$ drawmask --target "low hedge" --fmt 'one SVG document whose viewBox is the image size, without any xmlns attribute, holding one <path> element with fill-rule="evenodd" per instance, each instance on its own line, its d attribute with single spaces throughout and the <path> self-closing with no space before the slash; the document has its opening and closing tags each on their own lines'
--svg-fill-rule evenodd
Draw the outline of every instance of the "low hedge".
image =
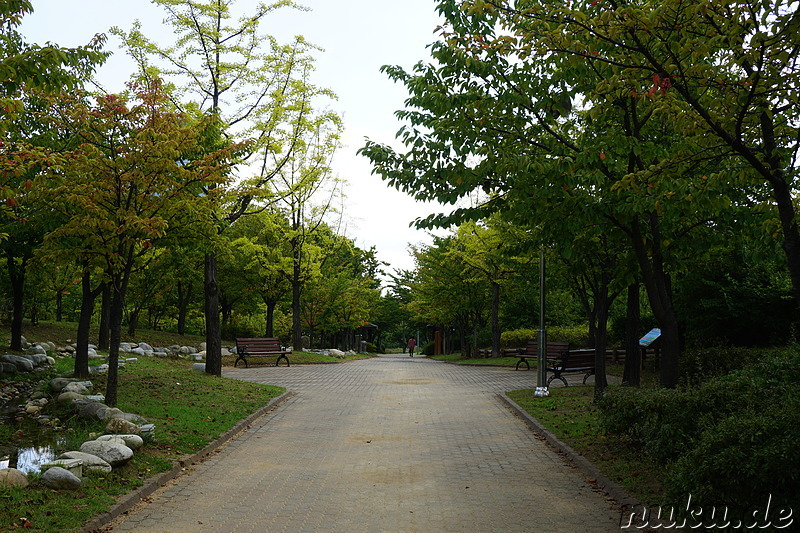
<svg viewBox="0 0 800 533">
<path fill-rule="evenodd" d="M 588 326 L 554 326 L 546 329 L 548 341 L 561 342 L 569 342 L 570 346 L 576 348 L 586 347 L 588 343 Z M 534 340 L 538 339 L 538 329 L 519 329 L 506 331 L 501 333 L 501 348 L 524 348 L 529 340 Z"/>
</svg>

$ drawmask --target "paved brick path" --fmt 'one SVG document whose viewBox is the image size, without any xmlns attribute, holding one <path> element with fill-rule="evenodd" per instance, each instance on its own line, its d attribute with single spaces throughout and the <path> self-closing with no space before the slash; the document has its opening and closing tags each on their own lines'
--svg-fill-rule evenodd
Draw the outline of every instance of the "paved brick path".
<svg viewBox="0 0 800 533">
<path fill-rule="evenodd" d="M 409 356 L 382 356 L 375 359 L 336 365 L 226 369 L 225 376 L 283 386 L 298 393 L 202 464 L 157 492 L 150 503 L 142 506 L 124 520 L 114 524 L 114 531 L 157 532 L 278 532 L 327 531 L 344 532 L 619 532 L 619 515 L 601 494 L 595 493 L 580 473 L 566 464 L 495 398 L 497 392 L 535 386 L 536 373 L 503 369 L 456 366 Z"/>
</svg>

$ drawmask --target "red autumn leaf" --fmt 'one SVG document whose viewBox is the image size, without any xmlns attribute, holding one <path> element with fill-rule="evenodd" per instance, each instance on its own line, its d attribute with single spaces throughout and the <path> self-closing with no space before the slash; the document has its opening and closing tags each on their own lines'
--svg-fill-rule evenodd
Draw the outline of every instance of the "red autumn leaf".
<svg viewBox="0 0 800 533">
<path fill-rule="evenodd" d="M 604 152 L 601 152 L 600 151 L 599 156 L 601 160 L 605 160 L 606 156 Z"/>
</svg>

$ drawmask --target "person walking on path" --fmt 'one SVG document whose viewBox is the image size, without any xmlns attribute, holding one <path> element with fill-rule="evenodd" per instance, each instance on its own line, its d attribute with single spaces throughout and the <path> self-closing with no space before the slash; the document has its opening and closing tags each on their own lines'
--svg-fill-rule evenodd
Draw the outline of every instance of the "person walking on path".
<svg viewBox="0 0 800 533">
<path fill-rule="evenodd" d="M 410 356 L 413 357 L 414 353 L 414 349 L 417 343 L 417 342 L 414 337 L 411 337 L 408 341 L 408 347 Z"/>
</svg>

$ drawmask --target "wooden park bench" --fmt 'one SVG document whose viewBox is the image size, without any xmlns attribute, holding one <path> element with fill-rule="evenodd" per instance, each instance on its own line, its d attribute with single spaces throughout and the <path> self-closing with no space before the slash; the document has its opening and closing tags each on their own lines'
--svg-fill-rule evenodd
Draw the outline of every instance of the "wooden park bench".
<svg viewBox="0 0 800 533">
<path fill-rule="evenodd" d="M 518 370 L 521 364 L 524 363 L 529 371 L 530 365 L 527 359 L 538 359 L 538 342 L 535 340 L 531 340 L 523 351 L 516 356 L 520 359 L 516 362 L 515 370 Z M 563 342 L 548 342 L 546 345 L 545 357 L 548 362 L 556 360 L 561 358 L 563 354 L 569 350 L 569 343 Z"/>
<path fill-rule="evenodd" d="M 248 368 L 248 363 L 247 359 L 254 356 L 264 356 L 266 357 L 277 356 L 275 366 L 278 366 L 281 359 L 285 359 L 287 368 L 290 364 L 287 355 L 292 352 L 285 350 L 281 347 L 279 339 L 275 338 L 235 338 L 236 345 L 237 357 L 234 363 L 235 368 L 240 360 L 244 362 L 246 368 Z"/>
<path fill-rule="evenodd" d="M 548 387 L 553 379 L 559 379 L 567 386 L 569 385 L 562 374 L 571 373 L 585 373 L 583 380 L 584 385 L 588 377 L 595 374 L 595 349 L 579 349 L 577 350 L 565 350 L 561 357 L 548 360 L 548 364 L 546 371 L 553 374 L 547 381 Z"/>
</svg>

